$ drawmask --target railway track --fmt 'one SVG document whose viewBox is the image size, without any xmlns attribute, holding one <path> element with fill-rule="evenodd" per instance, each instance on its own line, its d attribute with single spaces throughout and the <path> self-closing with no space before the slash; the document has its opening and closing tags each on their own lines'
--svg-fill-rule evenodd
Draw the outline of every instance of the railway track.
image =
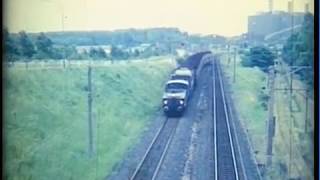
<svg viewBox="0 0 320 180">
<path fill-rule="evenodd" d="M 172 140 L 179 121 L 179 118 L 166 118 L 165 122 L 156 134 L 148 148 L 142 159 L 138 165 L 130 179 L 131 180 L 152 180 L 156 179 L 157 176 L 160 169 L 169 146 Z"/>
<path fill-rule="evenodd" d="M 212 75 L 212 81 L 213 89 L 212 87 L 213 99 L 213 106 L 212 106 L 214 129 L 214 152 L 215 162 L 214 166 L 215 172 L 215 180 L 238 180 L 239 178 L 237 163 L 236 155 L 232 137 L 231 128 L 229 121 L 227 105 L 224 93 L 223 83 L 221 77 L 221 72 L 216 61 L 214 61 L 212 65 L 212 70 L 213 68 Z"/>
<path fill-rule="evenodd" d="M 236 149 L 233 141 L 231 124 L 228 113 L 226 97 L 225 97 L 221 71 L 218 62 L 213 61 L 212 66 L 212 102 L 213 132 L 214 160 L 215 158 L 214 167 L 214 180 L 232 180 L 247 179 L 242 172 L 238 171 L 240 166 L 237 165 Z M 179 120 L 178 118 L 166 118 L 164 123 L 160 129 L 157 132 L 143 157 L 130 178 L 130 180 L 155 180 L 161 167 L 166 154 L 175 133 Z"/>
</svg>

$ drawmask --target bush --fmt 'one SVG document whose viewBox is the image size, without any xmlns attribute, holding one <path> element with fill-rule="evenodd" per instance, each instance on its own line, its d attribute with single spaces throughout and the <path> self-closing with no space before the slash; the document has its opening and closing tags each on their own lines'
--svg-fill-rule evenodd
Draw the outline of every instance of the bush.
<svg viewBox="0 0 320 180">
<path fill-rule="evenodd" d="M 242 65 L 248 67 L 252 67 L 256 66 L 260 68 L 262 71 L 267 72 L 269 67 L 270 66 L 274 64 L 275 55 L 267 48 L 263 46 L 257 46 L 250 49 L 249 53 L 245 54 L 242 61 L 241 62 Z"/>
</svg>

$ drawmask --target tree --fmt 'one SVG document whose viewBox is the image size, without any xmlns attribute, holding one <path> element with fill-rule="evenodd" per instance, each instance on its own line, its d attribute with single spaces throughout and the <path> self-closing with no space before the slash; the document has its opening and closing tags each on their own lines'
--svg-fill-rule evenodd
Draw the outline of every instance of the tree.
<svg viewBox="0 0 320 180">
<path fill-rule="evenodd" d="M 79 53 L 79 58 L 82 59 L 86 59 L 90 58 L 90 55 L 87 50 L 85 50 Z"/>
<path fill-rule="evenodd" d="M 269 66 L 274 64 L 275 55 L 267 48 L 263 46 L 258 46 L 251 48 L 248 54 L 247 53 L 241 62 L 243 66 L 253 67 L 255 66 L 259 67 L 262 71 L 267 72 Z"/>
<path fill-rule="evenodd" d="M 111 54 L 112 58 L 117 59 L 123 59 L 121 58 L 125 59 L 126 57 L 125 53 L 119 48 L 115 46 L 112 46 L 111 49 Z"/>
<path fill-rule="evenodd" d="M 137 49 L 135 49 L 134 52 L 134 57 L 139 57 L 140 53 L 141 52 Z"/>
<path fill-rule="evenodd" d="M 16 43 L 12 37 L 10 35 L 7 29 L 4 29 L 3 33 L 4 41 L 4 53 L 6 58 L 4 58 L 8 61 L 12 61 L 20 55 L 20 51 L 19 53 L 17 45 Z"/>
<path fill-rule="evenodd" d="M 19 38 L 18 38 L 21 51 L 22 56 L 26 57 L 30 59 L 35 53 L 36 52 L 35 49 L 34 45 L 30 39 L 29 38 L 25 31 L 21 31 L 20 33 L 19 31 Z"/>
<path fill-rule="evenodd" d="M 96 49 L 94 48 L 90 48 L 89 55 L 91 58 L 96 59 L 97 59 L 97 55 L 98 53 Z"/>
<path fill-rule="evenodd" d="M 304 80 L 309 87 L 313 87 L 314 63 L 314 18 L 312 14 L 309 13 L 305 15 L 304 20 L 302 24 L 302 28 L 297 32 L 291 35 L 288 39 L 283 48 L 282 53 L 282 57 L 284 61 L 288 64 L 291 64 L 295 66 L 309 66 L 313 69 L 297 71 L 296 73 L 300 76 L 302 80 Z"/>
<path fill-rule="evenodd" d="M 74 59 L 78 57 L 79 57 L 79 55 L 75 46 L 73 45 L 69 46 L 71 45 L 67 46 L 69 45 L 66 45 L 62 47 L 62 51 L 61 51 L 63 54 L 63 58 Z"/>
<path fill-rule="evenodd" d="M 97 49 L 97 54 L 99 58 L 106 58 L 107 56 L 107 55 L 103 48 L 101 48 L 101 47 Z"/>
<path fill-rule="evenodd" d="M 91 48 L 89 52 L 90 57 L 94 59 L 103 59 L 107 57 L 107 56 L 103 48 L 99 47 L 101 48 Z"/>
<path fill-rule="evenodd" d="M 39 33 L 41 34 L 36 38 L 36 42 L 35 43 L 38 50 L 38 53 L 40 53 L 44 55 L 44 58 L 53 58 L 53 44 L 51 40 L 43 33 Z"/>
</svg>

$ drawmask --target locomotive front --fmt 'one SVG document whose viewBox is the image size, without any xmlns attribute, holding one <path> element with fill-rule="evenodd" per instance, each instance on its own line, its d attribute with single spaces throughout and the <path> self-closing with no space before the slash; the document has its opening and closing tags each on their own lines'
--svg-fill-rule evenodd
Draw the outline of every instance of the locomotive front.
<svg viewBox="0 0 320 180">
<path fill-rule="evenodd" d="M 167 115 L 178 114 L 182 114 L 185 109 L 186 108 L 189 94 L 189 85 L 188 81 L 184 80 L 172 80 L 168 81 L 165 88 L 165 92 L 163 96 L 163 109 L 165 114 Z"/>
</svg>

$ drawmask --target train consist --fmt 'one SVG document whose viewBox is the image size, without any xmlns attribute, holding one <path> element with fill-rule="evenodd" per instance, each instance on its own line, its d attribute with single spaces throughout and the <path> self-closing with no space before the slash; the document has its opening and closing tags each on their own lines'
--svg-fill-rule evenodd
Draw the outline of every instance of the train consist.
<svg viewBox="0 0 320 180">
<path fill-rule="evenodd" d="M 194 54 L 190 56 L 177 68 L 171 73 L 170 78 L 167 82 L 165 87 L 165 91 L 162 100 L 162 105 L 164 113 L 168 116 L 177 115 L 182 115 L 184 111 L 187 107 L 193 92 L 196 86 L 197 82 L 197 78 L 199 75 L 201 70 L 204 65 L 210 62 L 210 58 L 208 58 L 212 52 L 206 50 L 205 52 L 201 52 Z"/>
</svg>

